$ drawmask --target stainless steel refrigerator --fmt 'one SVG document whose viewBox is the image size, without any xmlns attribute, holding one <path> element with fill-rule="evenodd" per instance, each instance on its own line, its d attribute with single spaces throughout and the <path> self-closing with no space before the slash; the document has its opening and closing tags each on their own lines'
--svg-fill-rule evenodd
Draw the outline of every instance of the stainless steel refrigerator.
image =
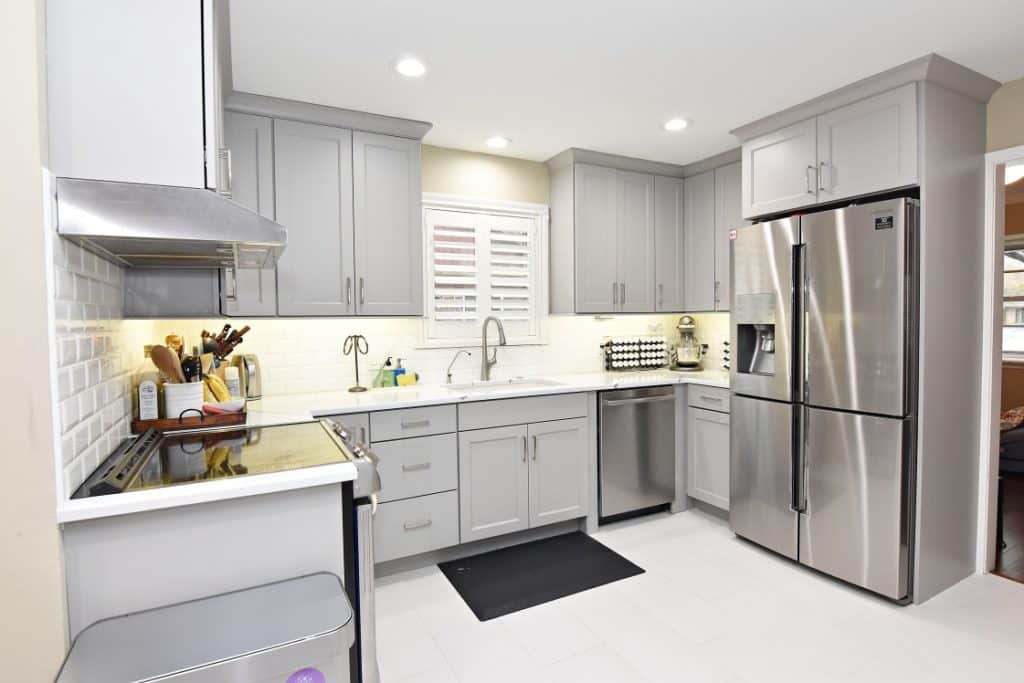
<svg viewBox="0 0 1024 683">
<path fill-rule="evenodd" d="M 731 426 L 730 522 L 734 533 L 810 567 L 898 601 L 910 599 L 912 513 L 915 433 L 917 293 L 916 284 L 918 205 L 914 199 L 899 198 L 766 222 L 737 229 L 732 235 Z"/>
</svg>

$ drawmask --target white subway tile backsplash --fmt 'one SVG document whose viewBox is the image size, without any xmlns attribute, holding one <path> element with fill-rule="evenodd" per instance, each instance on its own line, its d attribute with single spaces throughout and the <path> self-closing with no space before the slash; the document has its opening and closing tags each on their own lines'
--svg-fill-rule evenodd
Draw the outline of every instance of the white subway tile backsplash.
<svg viewBox="0 0 1024 683">
<path fill-rule="evenodd" d="M 61 436 L 60 441 L 64 497 L 69 497 L 128 431 L 131 403 L 125 389 L 128 378 L 123 360 L 119 356 L 123 347 L 118 339 L 123 333 L 123 273 L 119 266 L 54 235 L 54 265 L 55 323 L 58 369 L 58 388 Z"/>
</svg>

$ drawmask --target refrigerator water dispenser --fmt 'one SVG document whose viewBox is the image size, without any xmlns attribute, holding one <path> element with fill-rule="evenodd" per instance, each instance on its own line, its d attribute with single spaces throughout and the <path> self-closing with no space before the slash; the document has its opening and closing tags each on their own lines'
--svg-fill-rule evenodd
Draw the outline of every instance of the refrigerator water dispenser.
<svg viewBox="0 0 1024 683">
<path fill-rule="evenodd" d="M 775 375 L 775 324 L 740 323 L 737 327 L 737 371 L 745 374 L 768 375 Z"/>
</svg>

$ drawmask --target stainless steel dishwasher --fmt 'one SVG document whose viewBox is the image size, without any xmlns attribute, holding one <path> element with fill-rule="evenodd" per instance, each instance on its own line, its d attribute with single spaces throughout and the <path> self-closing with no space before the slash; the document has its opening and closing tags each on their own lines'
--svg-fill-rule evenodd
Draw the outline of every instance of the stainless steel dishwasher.
<svg viewBox="0 0 1024 683">
<path fill-rule="evenodd" d="M 599 515 L 602 519 L 672 503 L 675 493 L 675 389 L 671 386 L 600 392 L 599 476 Z"/>
</svg>

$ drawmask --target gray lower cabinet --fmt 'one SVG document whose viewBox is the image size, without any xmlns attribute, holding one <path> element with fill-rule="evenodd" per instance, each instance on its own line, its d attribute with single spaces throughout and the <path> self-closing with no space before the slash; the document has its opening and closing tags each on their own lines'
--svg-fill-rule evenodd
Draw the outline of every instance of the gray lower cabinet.
<svg viewBox="0 0 1024 683">
<path fill-rule="evenodd" d="M 420 143 L 414 140 L 355 131 L 352 138 L 353 152 L 353 192 L 356 311 L 361 315 L 423 315 L 423 302 Z"/>
<path fill-rule="evenodd" d="M 715 172 L 711 170 L 685 179 L 684 217 L 685 291 L 685 311 L 713 311 L 715 307 Z"/>
<path fill-rule="evenodd" d="M 475 541 L 529 528 L 529 492 L 528 429 L 526 424 L 464 432 L 459 433 L 459 500 L 460 536 L 462 542 Z"/>
<path fill-rule="evenodd" d="M 690 406 L 687 410 L 687 494 L 691 497 L 723 509 L 728 509 L 730 485 L 729 414 Z"/>
<path fill-rule="evenodd" d="M 231 152 L 232 176 L 232 200 L 271 220 L 275 219 L 273 134 L 273 123 L 270 118 L 234 112 L 224 112 L 225 145 Z M 221 272 L 221 312 L 228 316 L 275 316 L 277 311 L 276 270 L 244 269 L 233 271 L 225 268 Z"/>
<path fill-rule="evenodd" d="M 582 517 L 587 514 L 589 500 L 587 491 L 589 451 L 587 447 L 587 418 L 570 419 L 470 431 L 459 433 L 459 468 L 461 540 L 467 542 Z"/>
<path fill-rule="evenodd" d="M 378 465 L 381 487 L 378 498 L 380 503 L 453 490 L 458 488 L 458 453 L 457 438 L 455 434 L 440 435 L 374 443 L 373 450 L 379 460 Z"/>
<path fill-rule="evenodd" d="M 274 120 L 274 161 L 277 221 L 288 228 L 288 244 L 278 263 L 278 311 L 280 315 L 350 315 L 355 313 L 354 298 L 352 132 L 344 129 L 285 120 Z"/>
<path fill-rule="evenodd" d="M 587 514 L 588 504 L 587 483 L 588 479 L 587 418 L 578 418 L 527 425 L 530 442 L 529 505 L 530 528 L 583 517 Z"/>
<path fill-rule="evenodd" d="M 440 493 L 380 504 L 374 519 L 374 558 L 377 563 L 427 552 L 459 544 L 459 494 L 456 490 Z"/>
</svg>

